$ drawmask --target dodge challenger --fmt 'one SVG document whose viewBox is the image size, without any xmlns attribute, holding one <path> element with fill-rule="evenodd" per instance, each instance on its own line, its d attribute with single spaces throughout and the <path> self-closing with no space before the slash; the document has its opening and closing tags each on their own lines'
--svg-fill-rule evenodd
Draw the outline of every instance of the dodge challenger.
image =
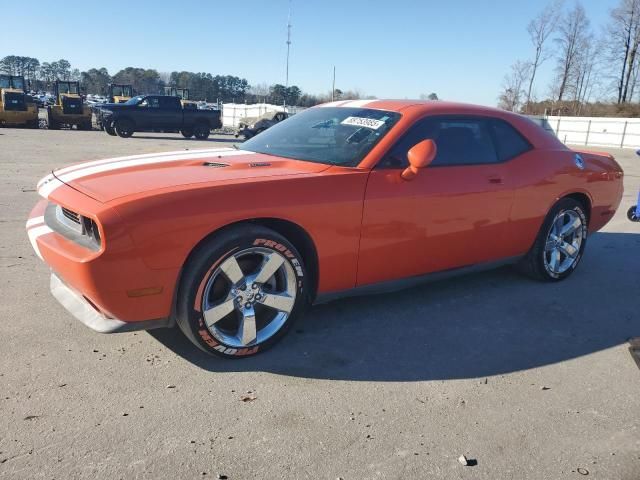
<svg viewBox="0 0 640 480">
<path fill-rule="evenodd" d="M 237 147 L 139 155 L 80 163 L 55 170 L 38 183 L 39 200 L 26 223 L 27 233 L 36 254 L 51 268 L 50 287 L 53 296 L 77 319 L 98 332 L 119 332 L 177 325 L 200 350 L 227 358 L 247 357 L 262 352 L 282 338 L 309 305 L 343 296 L 388 290 L 432 278 L 511 263 L 540 281 L 557 282 L 569 277 L 581 261 L 589 235 L 603 227 L 613 216 L 621 201 L 623 171 L 611 155 L 570 150 L 554 136 L 524 116 L 489 108 L 443 102 L 371 100 L 334 102 L 311 108 L 278 124 Z"/>
</svg>

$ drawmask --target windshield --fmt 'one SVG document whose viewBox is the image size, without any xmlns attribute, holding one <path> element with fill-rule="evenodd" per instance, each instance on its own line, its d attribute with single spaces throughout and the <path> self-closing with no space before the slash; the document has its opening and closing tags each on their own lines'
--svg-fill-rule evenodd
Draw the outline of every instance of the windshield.
<svg viewBox="0 0 640 480">
<path fill-rule="evenodd" d="M 61 82 L 59 83 L 58 84 L 58 93 L 61 94 L 78 94 L 78 87 L 77 83 Z"/>
<path fill-rule="evenodd" d="M 25 88 L 24 79 L 21 77 L 13 77 L 12 81 L 13 85 L 13 88 L 21 90 L 25 90 Z"/>
<path fill-rule="evenodd" d="M 384 137 L 400 117 L 399 113 L 372 109 L 333 107 L 315 107 L 293 116 L 275 125 L 240 145 L 239 149 L 312 162 L 346 166 L 356 166 L 380 139 Z"/>
<path fill-rule="evenodd" d="M 112 95 L 115 96 L 131 96 L 131 87 L 127 85 L 113 85 L 112 90 Z"/>
<path fill-rule="evenodd" d="M 142 101 L 144 97 L 145 96 L 135 96 L 137 97 L 133 97 L 125 102 L 124 104 L 127 105 L 136 105 Z"/>
</svg>

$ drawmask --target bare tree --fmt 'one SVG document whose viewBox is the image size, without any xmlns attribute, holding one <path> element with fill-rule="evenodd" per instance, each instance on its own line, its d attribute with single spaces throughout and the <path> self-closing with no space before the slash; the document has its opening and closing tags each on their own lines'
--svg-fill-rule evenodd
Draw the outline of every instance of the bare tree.
<svg viewBox="0 0 640 480">
<path fill-rule="evenodd" d="M 551 56 L 545 47 L 547 41 L 556 28 L 559 14 L 562 8 L 562 0 L 556 0 L 550 4 L 529 23 L 527 30 L 535 51 L 533 60 L 531 63 L 531 73 L 526 97 L 525 108 L 530 103 L 535 79 L 538 68 Z"/>
<path fill-rule="evenodd" d="M 558 26 L 558 36 L 555 40 L 559 48 L 558 64 L 556 68 L 557 74 L 554 90 L 557 92 L 557 100 L 562 101 L 576 73 L 576 65 L 579 57 L 580 49 L 584 44 L 585 40 L 589 35 L 590 23 L 587 17 L 584 9 L 580 3 L 576 3 L 575 7 L 563 16 Z"/>
<path fill-rule="evenodd" d="M 525 94 L 524 87 L 531 73 L 532 65 L 528 62 L 518 61 L 511 66 L 511 72 L 504 77 L 502 93 L 498 97 L 499 103 L 499 108 L 516 112 L 520 107 Z"/>
<path fill-rule="evenodd" d="M 640 40 L 640 0 L 620 0 L 619 5 L 611 11 L 611 17 L 607 29 L 609 41 L 608 49 L 611 61 L 617 71 L 614 75 L 617 94 L 617 104 L 630 102 L 632 97 L 629 92 L 633 90 L 633 79 L 639 54 Z"/>
</svg>

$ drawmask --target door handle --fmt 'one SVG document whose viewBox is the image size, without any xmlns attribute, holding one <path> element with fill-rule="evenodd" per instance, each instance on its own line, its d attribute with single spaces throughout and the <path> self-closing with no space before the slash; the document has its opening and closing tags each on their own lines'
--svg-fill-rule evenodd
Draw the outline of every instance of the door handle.
<svg viewBox="0 0 640 480">
<path fill-rule="evenodd" d="M 499 176 L 490 176 L 488 179 L 489 183 L 494 184 L 503 184 L 503 178 Z"/>
</svg>

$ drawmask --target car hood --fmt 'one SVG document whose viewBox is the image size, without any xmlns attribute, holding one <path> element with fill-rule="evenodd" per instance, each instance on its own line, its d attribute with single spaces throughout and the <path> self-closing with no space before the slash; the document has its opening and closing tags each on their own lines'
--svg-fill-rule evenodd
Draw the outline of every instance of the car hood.
<svg viewBox="0 0 640 480">
<path fill-rule="evenodd" d="M 126 196 L 205 183 L 233 183 L 266 180 L 270 177 L 277 177 L 319 173 L 330 167 L 329 165 L 301 161 L 246 151 L 225 148 L 219 149 L 193 150 L 140 155 L 102 160 L 74 165 L 53 171 L 52 175 L 61 182 L 101 202 L 107 202 Z"/>
</svg>

